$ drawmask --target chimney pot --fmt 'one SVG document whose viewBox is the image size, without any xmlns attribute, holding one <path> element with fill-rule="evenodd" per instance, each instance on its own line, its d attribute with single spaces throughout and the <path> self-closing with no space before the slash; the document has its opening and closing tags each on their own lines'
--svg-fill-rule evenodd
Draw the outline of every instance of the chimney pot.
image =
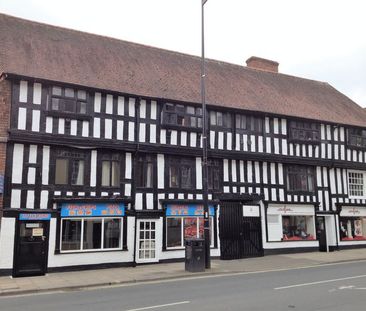
<svg viewBox="0 0 366 311">
<path fill-rule="evenodd" d="M 258 57 L 254 56 L 251 57 L 246 60 L 247 67 L 254 69 L 271 72 L 278 73 L 278 69 L 279 63 L 274 61 Z"/>
</svg>

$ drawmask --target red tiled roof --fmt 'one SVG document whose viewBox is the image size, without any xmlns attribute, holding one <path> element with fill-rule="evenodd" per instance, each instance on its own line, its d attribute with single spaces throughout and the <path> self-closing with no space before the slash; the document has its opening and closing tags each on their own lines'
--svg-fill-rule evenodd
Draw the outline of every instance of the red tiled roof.
<svg viewBox="0 0 366 311">
<path fill-rule="evenodd" d="M 96 35 L 38 23 L 0 14 L 0 73 L 12 73 L 26 76 L 75 84 L 150 97 L 200 103 L 200 58 L 193 56 Z M 206 96 L 208 104 L 312 119 L 359 126 L 366 126 L 366 114 L 363 109 L 347 97 L 326 83 L 275 73 L 261 71 L 214 60 L 207 60 Z"/>
</svg>

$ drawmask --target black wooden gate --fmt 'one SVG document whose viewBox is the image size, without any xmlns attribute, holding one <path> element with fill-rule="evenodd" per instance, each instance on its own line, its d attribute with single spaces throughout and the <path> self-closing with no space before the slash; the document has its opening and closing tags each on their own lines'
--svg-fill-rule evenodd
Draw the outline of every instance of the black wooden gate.
<svg viewBox="0 0 366 311">
<path fill-rule="evenodd" d="M 220 235 L 220 243 L 221 259 L 225 260 L 264 256 L 263 253 L 261 225 L 260 217 L 243 217 L 243 206 L 241 202 L 220 202 L 220 209 L 219 225 Z"/>
</svg>

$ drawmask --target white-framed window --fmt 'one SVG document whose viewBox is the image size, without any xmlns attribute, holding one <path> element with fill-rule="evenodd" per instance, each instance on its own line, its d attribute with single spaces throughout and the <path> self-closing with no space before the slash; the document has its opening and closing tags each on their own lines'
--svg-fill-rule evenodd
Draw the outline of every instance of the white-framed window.
<svg viewBox="0 0 366 311">
<path fill-rule="evenodd" d="M 359 198 L 361 197 L 365 197 L 365 174 L 364 172 L 356 171 L 348 171 L 348 182 L 349 196 L 351 197 L 355 197 Z"/>
<path fill-rule="evenodd" d="M 61 223 L 61 230 L 60 251 L 62 252 L 97 251 L 122 249 L 123 243 L 122 235 L 123 231 L 123 219 L 120 217 L 88 217 L 86 218 L 62 218 Z"/>
<path fill-rule="evenodd" d="M 167 249 L 176 249 L 183 248 L 185 239 L 190 238 L 203 238 L 204 232 L 204 217 L 189 216 L 179 217 L 173 216 L 175 217 L 166 217 L 166 245 Z M 214 245 L 214 217 L 210 215 L 209 219 L 210 225 L 210 244 L 212 248 Z"/>
</svg>

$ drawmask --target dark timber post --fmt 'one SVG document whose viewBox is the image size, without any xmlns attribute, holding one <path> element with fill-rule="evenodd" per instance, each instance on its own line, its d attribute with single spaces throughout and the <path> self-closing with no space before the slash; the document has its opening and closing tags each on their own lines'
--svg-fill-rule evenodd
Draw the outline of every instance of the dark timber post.
<svg viewBox="0 0 366 311">
<path fill-rule="evenodd" d="M 205 250 L 205 269 L 211 269 L 210 252 L 210 238 L 209 217 L 208 194 L 208 175 L 207 142 L 207 113 L 206 109 L 205 88 L 205 66 L 204 43 L 204 6 L 207 0 L 202 0 L 201 10 L 202 16 L 201 20 L 202 24 L 201 31 L 202 31 L 201 40 L 202 45 L 201 64 L 201 97 L 202 105 L 203 121 L 202 132 L 203 156 L 202 165 L 203 187 L 203 194 L 204 216 L 204 228 Z"/>
</svg>

